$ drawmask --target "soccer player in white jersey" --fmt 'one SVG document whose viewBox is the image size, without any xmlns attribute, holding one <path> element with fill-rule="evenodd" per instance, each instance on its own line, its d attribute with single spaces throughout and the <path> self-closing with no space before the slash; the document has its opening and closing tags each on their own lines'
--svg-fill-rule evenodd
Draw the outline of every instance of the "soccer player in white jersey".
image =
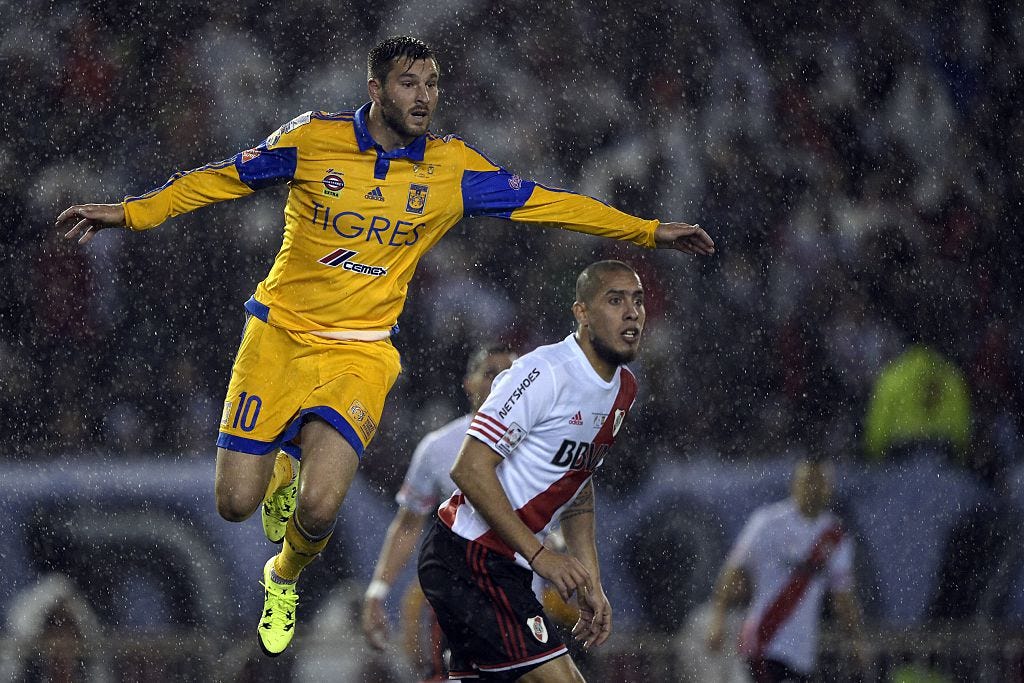
<svg viewBox="0 0 1024 683">
<path fill-rule="evenodd" d="M 451 479 L 450 471 L 473 415 L 480 407 L 497 375 L 508 368 L 517 357 L 506 345 L 488 345 L 480 348 L 470 356 L 463 382 L 463 388 L 470 404 L 470 412 L 427 434 L 416 447 L 404 480 L 396 498 L 399 508 L 389 527 L 374 570 L 372 580 L 365 594 L 362 611 L 362 628 L 371 645 L 379 650 L 385 647 L 388 635 L 385 600 L 391 586 L 412 555 L 426 521 L 436 511 L 438 504 L 449 496 L 456 487 Z M 442 674 L 440 662 L 432 661 L 426 664 L 432 676 Z M 408 587 L 411 594 L 419 592 L 418 581 Z"/>
<path fill-rule="evenodd" d="M 601 582 L 595 536 L 593 473 L 602 464 L 636 397 L 636 379 L 625 365 L 636 356 L 645 322 L 644 291 L 635 270 L 621 261 L 601 261 L 588 266 L 578 277 L 573 307 L 578 329 L 558 344 L 543 346 L 522 357 L 496 379 L 489 395 L 473 418 L 450 475 L 459 488 L 439 509 L 439 519 L 424 539 L 419 558 L 419 581 L 446 635 L 451 651 L 450 678 L 564 683 L 584 679 L 549 623 L 531 587 L 534 572 L 550 582 L 565 601 L 575 594 L 581 617 L 571 633 L 587 647 L 601 645 L 612 631 L 612 612 Z M 559 524 L 567 547 L 566 554 L 545 547 L 543 540 L 555 524 Z"/>
<path fill-rule="evenodd" d="M 718 650 L 723 646 L 723 629 L 726 610 L 748 586 L 751 593 L 750 606 L 741 631 L 739 648 L 756 683 L 812 680 L 816 664 L 822 600 L 831 592 L 836 615 L 853 638 L 854 652 L 863 667 L 864 651 L 860 607 L 855 595 L 853 572 L 853 545 L 837 517 L 827 509 L 831 494 L 830 468 L 820 461 L 808 459 L 799 463 L 794 472 L 791 498 L 758 508 L 749 519 L 728 556 L 716 583 L 708 635 L 709 649 Z"/>
</svg>

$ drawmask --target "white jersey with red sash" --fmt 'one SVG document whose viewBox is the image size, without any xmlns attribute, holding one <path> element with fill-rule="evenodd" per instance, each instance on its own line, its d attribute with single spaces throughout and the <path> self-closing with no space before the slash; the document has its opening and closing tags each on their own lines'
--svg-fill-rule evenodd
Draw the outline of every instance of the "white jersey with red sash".
<svg viewBox="0 0 1024 683">
<path fill-rule="evenodd" d="M 758 508 L 747 522 L 727 560 L 727 566 L 744 568 L 754 585 L 751 605 L 740 635 L 740 653 L 749 659 L 764 658 L 777 660 L 800 672 L 809 673 L 814 670 L 818 646 L 821 605 L 826 591 L 843 592 L 852 588 L 853 547 L 835 515 L 825 511 L 812 519 L 802 516 L 791 499 Z"/>
<path fill-rule="evenodd" d="M 466 434 L 481 441 L 504 458 L 495 471 L 513 509 L 542 542 L 563 509 L 572 502 L 606 456 L 636 396 L 637 385 L 634 375 L 624 366 L 618 368 L 611 382 L 603 380 L 592 367 L 572 334 L 559 343 L 540 347 L 518 359 L 513 366 L 496 377 L 489 395 L 471 422 Z M 484 519 L 458 489 L 439 509 L 439 519 L 461 537 L 476 541 L 528 568 L 529 564 L 492 531 Z"/>
<path fill-rule="evenodd" d="M 415 514 L 423 516 L 430 514 L 436 509 L 440 501 L 445 500 L 456 488 L 450 477 L 450 472 L 460 448 L 472 416 L 465 415 L 450 422 L 425 436 L 416 447 L 404 480 L 396 498 L 397 503 Z"/>
</svg>

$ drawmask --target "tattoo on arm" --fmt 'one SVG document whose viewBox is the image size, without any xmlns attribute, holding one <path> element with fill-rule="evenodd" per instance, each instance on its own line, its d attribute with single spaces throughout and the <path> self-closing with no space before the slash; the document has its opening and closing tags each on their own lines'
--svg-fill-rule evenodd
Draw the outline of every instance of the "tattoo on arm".
<svg viewBox="0 0 1024 683">
<path fill-rule="evenodd" d="M 586 487 L 577 497 L 573 502 L 560 516 L 560 520 L 563 522 L 570 518 L 585 514 L 594 514 L 594 501 L 593 488 L 592 484 Z"/>
</svg>

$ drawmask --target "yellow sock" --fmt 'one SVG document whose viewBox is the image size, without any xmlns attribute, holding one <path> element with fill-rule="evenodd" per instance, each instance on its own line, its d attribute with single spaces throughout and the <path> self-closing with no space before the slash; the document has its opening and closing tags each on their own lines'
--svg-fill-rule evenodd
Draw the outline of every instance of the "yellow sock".
<svg viewBox="0 0 1024 683">
<path fill-rule="evenodd" d="M 289 484 L 294 476 L 294 470 L 291 457 L 282 450 L 277 452 L 273 473 L 264 497 L 264 501 L 268 500 L 277 490 Z"/>
<path fill-rule="evenodd" d="M 297 580 L 300 573 L 326 546 L 333 532 L 333 528 L 320 538 L 312 538 L 310 534 L 306 533 L 298 522 L 297 512 L 288 521 L 282 549 L 275 559 L 274 570 L 280 578 L 290 581 Z"/>
</svg>

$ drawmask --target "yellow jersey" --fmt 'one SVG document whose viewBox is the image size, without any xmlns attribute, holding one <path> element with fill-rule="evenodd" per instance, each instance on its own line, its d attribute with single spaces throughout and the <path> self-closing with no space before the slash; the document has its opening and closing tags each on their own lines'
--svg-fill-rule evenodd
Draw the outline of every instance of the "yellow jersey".
<svg viewBox="0 0 1024 683">
<path fill-rule="evenodd" d="M 422 255 L 464 216 L 490 216 L 525 222 L 553 223 L 563 228 L 653 247 L 657 221 L 637 218 L 584 195 L 540 185 L 497 166 L 457 136 L 425 134 L 403 148 L 385 152 L 366 129 L 370 103 L 355 111 L 339 113 L 307 112 L 281 127 L 256 147 L 240 152 L 231 158 L 172 176 L 165 184 L 141 196 L 124 198 L 127 226 L 133 230 L 152 229 L 169 218 L 215 202 L 244 196 L 263 188 L 287 182 L 290 189 L 284 209 L 284 240 L 268 276 L 259 284 L 246 310 L 272 325 L 299 332 L 388 330 L 396 325 L 406 299 L 408 284 Z"/>
</svg>

